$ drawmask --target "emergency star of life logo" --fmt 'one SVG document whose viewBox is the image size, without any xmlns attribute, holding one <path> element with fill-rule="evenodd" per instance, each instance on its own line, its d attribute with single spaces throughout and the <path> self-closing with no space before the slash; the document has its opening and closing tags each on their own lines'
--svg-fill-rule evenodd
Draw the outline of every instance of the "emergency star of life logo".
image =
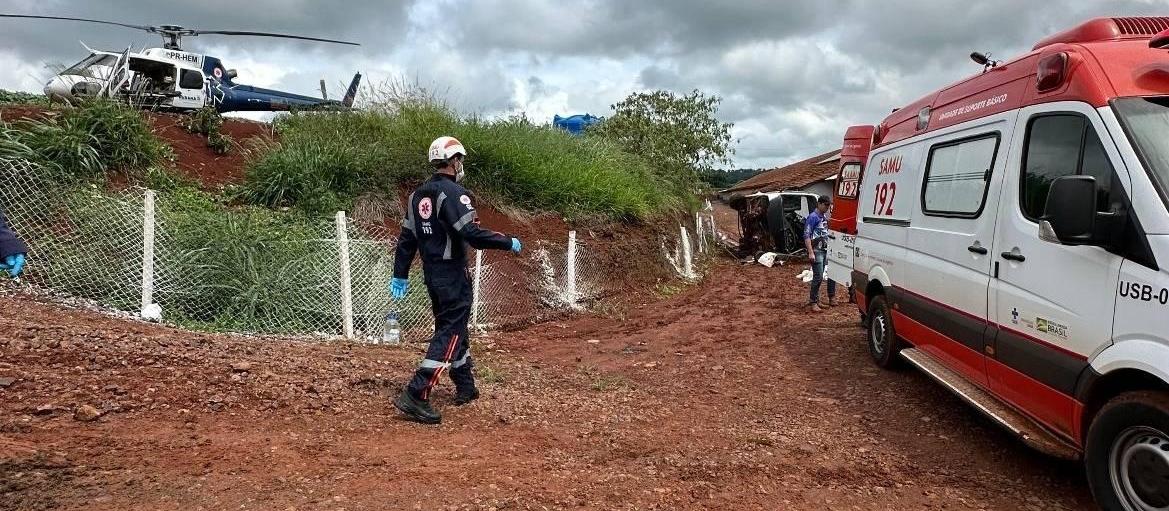
<svg viewBox="0 0 1169 511">
<path fill-rule="evenodd" d="M 423 197 L 419 203 L 418 208 L 418 212 L 420 217 L 424 220 L 430 219 L 433 212 L 431 199 L 428 197 Z"/>
</svg>

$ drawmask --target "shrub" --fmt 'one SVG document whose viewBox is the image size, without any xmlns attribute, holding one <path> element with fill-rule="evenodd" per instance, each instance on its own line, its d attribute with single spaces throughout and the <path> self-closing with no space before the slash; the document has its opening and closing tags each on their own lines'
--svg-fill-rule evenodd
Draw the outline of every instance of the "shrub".
<svg viewBox="0 0 1169 511">
<path fill-rule="evenodd" d="M 574 137 L 547 126 L 537 126 L 522 118 L 491 121 L 461 117 L 440 105 L 411 101 L 369 112 L 298 113 L 285 117 L 276 124 L 281 140 L 249 165 L 242 195 L 249 202 L 271 207 L 292 206 L 307 212 L 320 213 L 350 206 L 355 198 L 370 191 L 395 196 L 398 187 L 425 179 L 431 171 L 423 155 L 431 140 L 445 134 L 456 135 L 471 151 L 466 162 L 470 184 L 525 208 L 554 210 L 570 216 L 602 214 L 614 218 L 643 218 L 681 206 L 684 199 L 654 179 L 647 163 L 604 140 Z"/>
<path fill-rule="evenodd" d="M 135 175 L 164 160 L 173 158 L 173 153 L 169 146 L 154 136 L 148 123 L 139 110 L 111 101 L 90 101 L 78 107 L 64 110 L 59 121 L 61 125 L 89 134 L 94 140 L 94 147 L 106 169 Z"/>
<path fill-rule="evenodd" d="M 55 120 L 23 121 L 16 125 L 18 131 L 17 138 L 33 152 L 33 159 L 45 167 L 59 170 L 61 175 L 75 179 L 88 180 L 102 175 L 106 168 L 97 149 L 98 142 L 94 136 L 77 123 L 66 123 Z"/>
<path fill-rule="evenodd" d="M 186 126 L 189 132 L 206 136 L 207 145 L 215 154 L 222 155 L 229 153 L 233 141 L 230 136 L 222 132 L 223 117 L 214 107 L 205 107 L 189 115 Z"/>
<path fill-rule="evenodd" d="M 43 166 L 59 170 L 62 177 L 87 180 L 99 177 L 106 172 L 122 172 L 135 176 L 173 156 L 171 149 L 154 135 L 141 113 L 126 106 L 106 101 L 93 101 L 77 107 L 63 110 L 57 116 L 34 120 L 23 120 L 11 125 L 0 124 L 0 129 L 7 131 L 7 137 L 30 150 L 29 158 Z"/>
</svg>

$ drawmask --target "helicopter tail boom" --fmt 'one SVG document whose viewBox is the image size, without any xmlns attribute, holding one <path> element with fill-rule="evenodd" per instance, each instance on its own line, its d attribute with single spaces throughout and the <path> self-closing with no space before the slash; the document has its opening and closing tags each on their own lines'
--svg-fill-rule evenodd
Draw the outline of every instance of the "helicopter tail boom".
<svg viewBox="0 0 1169 511">
<path fill-rule="evenodd" d="M 362 76 L 360 72 L 359 72 L 354 75 L 345 95 L 342 100 L 342 105 L 347 108 L 352 107 L 357 95 Z"/>
</svg>

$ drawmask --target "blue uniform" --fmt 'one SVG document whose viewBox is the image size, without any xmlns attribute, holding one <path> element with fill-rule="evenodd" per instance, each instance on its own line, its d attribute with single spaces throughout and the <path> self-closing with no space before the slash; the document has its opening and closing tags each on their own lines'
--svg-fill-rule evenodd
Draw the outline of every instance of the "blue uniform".
<svg viewBox="0 0 1169 511">
<path fill-rule="evenodd" d="M 467 270 L 467 248 L 510 250 L 512 245 L 511 237 L 481 228 L 469 193 L 450 176 L 436 173 L 410 196 L 408 209 L 395 255 L 394 278 L 407 278 L 415 254 L 419 254 L 423 264 L 424 279 L 431 300 L 435 323 L 435 331 L 425 358 L 408 386 L 408 390 L 418 399 L 426 400 L 445 369 L 450 369 L 451 378 L 460 390 L 474 389 L 467 325 L 472 304 L 472 289 Z"/>
<path fill-rule="evenodd" d="M 21 240 L 16 235 L 9 227 L 3 211 L 0 211 L 0 262 L 11 255 L 28 253 L 28 246 Z"/>
</svg>

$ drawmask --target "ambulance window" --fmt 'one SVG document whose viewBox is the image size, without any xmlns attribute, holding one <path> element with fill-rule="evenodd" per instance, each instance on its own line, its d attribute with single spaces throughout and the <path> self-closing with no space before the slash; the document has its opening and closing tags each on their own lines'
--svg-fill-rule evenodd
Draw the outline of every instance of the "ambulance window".
<svg viewBox="0 0 1169 511">
<path fill-rule="evenodd" d="M 1101 212 L 1107 212 L 1111 210 L 1111 191 L 1113 182 L 1114 170 L 1099 138 L 1092 126 L 1087 126 L 1086 138 L 1081 166 L 1080 174 L 1095 177 L 1097 190 L 1097 210 Z"/>
<path fill-rule="evenodd" d="M 998 147 L 999 133 L 993 133 L 942 144 L 931 147 L 922 194 L 923 212 L 928 215 L 973 218 L 979 217 L 984 205 L 989 181 Z"/>
<path fill-rule="evenodd" d="M 1059 177 L 1081 174 L 1095 177 L 1098 191 L 1098 210 L 1106 211 L 1110 210 L 1110 194 L 1114 172 L 1098 136 L 1087 119 L 1079 115 L 1062 114 L 1037 117 L 1031 121 L 1020 188 L 1021 206 L 1024 213 L 1030 220 L 1037 220 L 1044 214 L 1049 190 L 1052 182 Z"/>
</svg>

